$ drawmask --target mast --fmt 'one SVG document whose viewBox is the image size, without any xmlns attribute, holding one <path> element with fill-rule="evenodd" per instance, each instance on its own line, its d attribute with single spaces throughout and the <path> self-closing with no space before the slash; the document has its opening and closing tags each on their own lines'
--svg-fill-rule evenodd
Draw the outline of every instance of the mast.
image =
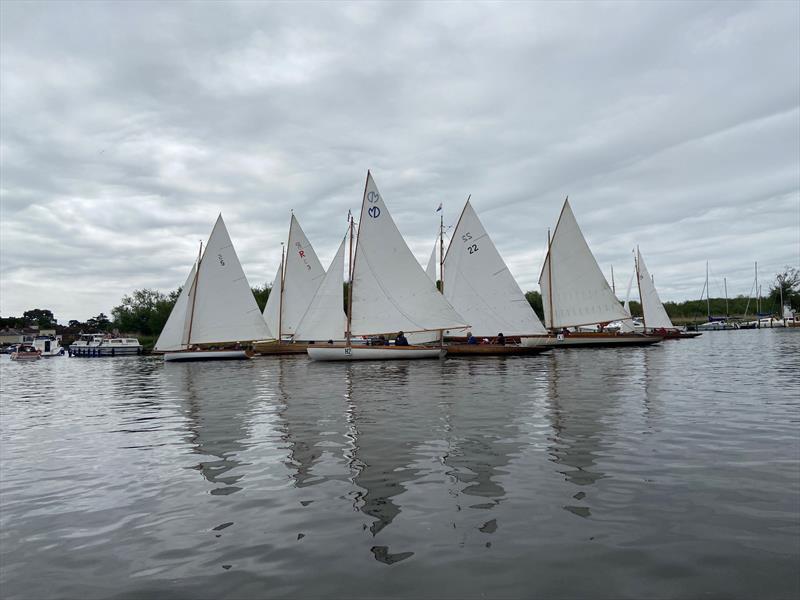
<svg viewBox="0 0 800 600">
<path fill-rule="evenodd" d="M 350 216 L 349 233 L 349 251 L 348 270 L 349 274 L 348 279 L 348 296 L 347 301 L 348 305 L 347 314 L 346 339 L 347 346 L 350 346 L 351 342 L 352 301 L 353 293 L 353 255 L 354 223 L 352 215 Z"/>
<path fill-rule="evenodd" d="M 614 274 L 613 265 L 611 265 L 611 273 L 612 287 L 612 291 L 616 297 Z"/>
<path fill-rule="evenodd" d="M 443 287 L 444 283 L 444 248 L 443 235 L 444 231 L 443 220 L 443 210 L 440 216 L 440 258 L 439 262 L 440 270 L 440 291 L 443 295 L 444 291 Z"/>
<path fill-rule="evenodd" d="M 637 245 L 637 253 L 635 259 L 635 266 L 636 272 L 637 286 L 639 291 L 640 301 L 642 312 L 642 322 L 644 331 L 646 332 L 646 324 L 644 306 L 644 299 L 641 290 L 639 268 L 639 249 Z"/>
<path fill-rule="evenodd" d="M 191 346 L 191 338 L 193 319 L 194 312 L 195 308 L 195 304 L 197 292 L 197 283 L 199 278 L 200 264 L 202 257 L 202 241 L 201 241 L 198 255 L 197 264 L 197 268 L 195 274 L 195 278 L 193 284 L 195 289 L 194 293 L 192 297 L 192 304 L 190 314 L 189 327 L 187 339 L 187 347 Z"/>
<path fill-rule="evenodd" d="M 552 262 L 551 251 L 551 243 L 552 243 L 550 230 L 548 227 L 548 250 L 547 254 L 548 274 L 548 288 L 549 306 L 550 328 L 553 329 L 554 322 L 553 313 L 552 290 L 552 273 L 551 266 Z"/>
<path fill-rule="evenodd" d="M 443 236 L 444 232 L 443 217 L 443 209 L 440 215 L 440 261 L 439 259 L 440 267 L 440 293 L 444 295 L 444 247 Z M 439 330 L 440 346 L 444 347 L 444 330 Z"/>
<path fill-rule="evenodd" d="M 707 310 L 707 315 L 709 323 L 711 321 L 710 302 L 709 276 L 708 260 L 706 263 L 706 288 Z"/>
<path fill-rule="evenodd" d="M 756 300 L 756 306 L 757 320 L 761 321 L 760 320 L 760 287 L 758 282 L 757 260 L 755 263 L 755 289 L 757 297 Z"/>
<path fill-rule="evenodd" d="M 285 257 L 285 248 L 283 243 L 281 243 L 282 253 L 280 269 L 281 275 L 281 288 L 279 298 L 278 330 L 278 334 L 277 338 L 279 343 L 281 342 L 282 338 L 282 312 L 284 288 L 285 270 L 285 263 L 284 265 Z"/>
<path fill-rule="evenodd" d="M 724 285 L 725 301 L 726 313 L 726 317 L 730 316 L 729 315 L 728 299 L 727 292 L 727 284 L 726 277 L 723 278 Z"/>
</svg>

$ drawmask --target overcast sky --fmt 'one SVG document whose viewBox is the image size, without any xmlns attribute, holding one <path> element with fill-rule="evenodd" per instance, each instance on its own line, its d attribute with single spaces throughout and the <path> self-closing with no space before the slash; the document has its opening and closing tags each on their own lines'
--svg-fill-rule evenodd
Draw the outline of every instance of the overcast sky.
<svg viewBox="0 0 800 600">
<path fill-rule="evenodd" d="M 272 281 L 292 208 L 326 267 L 345 231 L 347 210 L 359 208 L 367 168 L 371 169 L 399 227 L 421 262 L 426 262 L 438 224 L 435 208 L 443 201 L 447 223 L 455 224 L 467 194 L 524 291 L 536 289 L 549 227 L 553 227 L 566 194 L 604 273 L 613 265 L 618 289 L 626 286 L 632 267 L 631 249 L 638 243 L 663 299 L 699 298 L 709 260 L 712 295 L 721 295 L 724 276 L 731 295 L 750 293 L 757 259 L 765 288 L 780 267 L 800 264 L 800 2 L 451 3 L 68 3 L 50 4 L 1 2 L 0 28 L 0 315 L 14 315 L 30 308 L 51 308 L 61 323 L 109 312 L 124 294 L 142 286 L 168 291 L 183 283 L 198 248 L 221 210 L 251 285 Z"/>
</svg>

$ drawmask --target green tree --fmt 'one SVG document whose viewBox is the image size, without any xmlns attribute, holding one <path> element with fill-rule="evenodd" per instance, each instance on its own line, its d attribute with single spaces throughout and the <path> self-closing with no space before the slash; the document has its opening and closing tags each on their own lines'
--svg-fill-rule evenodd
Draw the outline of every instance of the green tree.
<svg viewBox="0 0 800 600">
<path fill-rule="evenodd" d="M 144 335 L 156 335 L 160 333 L 169 316 L 180 291 L 177 290 L 166 295 L 156 290 L 150 289 L 141 289 L 123 297 L 120 305 L 115 307 L 111 310 L 115 326 L 121 331 L 127 333 L 136 333 Z"/>
<path fill-rule="evenodd" d="M 540 292 L 533 291 L 529 291 L 524 294 L 527 300 L 541 321 L 544 319 L 543 305 L 542 298 Z"/>
<path fill-rule="evenodd" d="M 266 305 L 272 287 L 268 284 L 264 284 L 263 286 L 259 287 L 255 287 L 251 288 L 254 296 L 258 305 L 259 309 L 262 313 Z"/>
<path fill-rule="evenodd" d="M 775 282 L 771 285 L 768 297 L 772 305 L 779 307 L 777 312 L 782 312 L 782 307 L 780 307 L 781 296 L 785 304 L 795 308 L 800 308 L 800 269 L 786 266 L 783 272 L 776 274 Z"/>
<path fill-rule="evenodd" d="M 52 312 L 46 309 L 33 309 L 24 312 L 23 317 L 25 324 L 29 326 L 36 325 L 40 328 L 53 328 L 57 323 Z"/>
</svg>

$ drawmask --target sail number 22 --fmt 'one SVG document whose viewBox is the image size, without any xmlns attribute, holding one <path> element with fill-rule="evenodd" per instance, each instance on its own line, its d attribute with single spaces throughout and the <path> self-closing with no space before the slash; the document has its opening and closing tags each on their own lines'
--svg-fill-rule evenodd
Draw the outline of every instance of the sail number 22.
<svg viewBox="0 0 800 600">
<path fill-rule="evenodd" d="M 469 242 L 472 240 L 472 236 L 470 232 L 467 232 L 461 236 L 462 240 L 468 244 L 467 247 L 469 254 L 473 254 L 478 251 L 478 247 L 475 243 L 470 244 Z"/>
</svg>

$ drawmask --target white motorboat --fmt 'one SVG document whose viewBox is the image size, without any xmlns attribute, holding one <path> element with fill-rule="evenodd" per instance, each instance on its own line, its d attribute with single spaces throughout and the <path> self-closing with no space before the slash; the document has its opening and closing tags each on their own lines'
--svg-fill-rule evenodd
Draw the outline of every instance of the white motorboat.
<svg viewBox="0 0 800 600">
<path fill-rule="evenodd" d="M 38 350 L 43 358 L 58 356 L 61 356 L 65 354 L 65 350 L 59 343 L 59 339 L 51 335 L 40 335 L 35 337 L 32 343 L 33 347 Z"/>
<path fill-rule="evenodd" d="M 436 358 L 443 356 L 446 350 L 441 344 L 437 346 L 406 345 L 362 346 L 354 345 L 352 341 L 355 336 L 375 336 L 405 331 L 411 334 L 436 334 L 441 339 L 441 332 L 446 329 L 463 329 L 468 325 L 438 290 L 411 252 L 398 230 L 372 177 L 368 171 L 362 204 L 357 238 L 353 246 L 354 221 L 350 220 L 350 254 L 348 312 L 345 344 L 329 345 L 319 344 L 309 345 L 307 352 L 311 360 L 326 361 L 380 360 Z"/>
<path fill-rule="evenodd" d="M 81 334 L 79 338 L 69 346 L 68 350 L 69 356 L 82 357 L 111 357 L 143 354 L 143 347 L 136 338 L 113 337 L 107 334 L 99 333 L 93 334 Z"/>
<path fill-rule="evenodd" d="M 155 351 L 163 353 L 165 362 L 207 360 L 238 359 L 248 359 L 254 354 L 241 347 L 245 343 L 273 338 L 262 316 L 237 256 L 220 213 L 204 251 L 202 244 L 196 262 L 192 267 L 188 277 L 155 346 Z"/>
</svg>

